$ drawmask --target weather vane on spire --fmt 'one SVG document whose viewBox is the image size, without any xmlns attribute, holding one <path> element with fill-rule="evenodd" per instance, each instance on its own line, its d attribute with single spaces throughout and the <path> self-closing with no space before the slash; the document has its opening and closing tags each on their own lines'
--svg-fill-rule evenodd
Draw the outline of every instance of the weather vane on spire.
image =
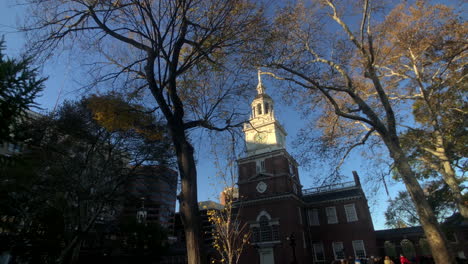
<svg viewBox="0 0 468 264">
<path fill-rule="evenodd" d="M 257 90 L 258 94 L 263 94 L 265 90 L 265 89 L 262 83 L 261 76 L 262 73 L 260 69 L 258 69 L 258 81 Z"/>
</svg>

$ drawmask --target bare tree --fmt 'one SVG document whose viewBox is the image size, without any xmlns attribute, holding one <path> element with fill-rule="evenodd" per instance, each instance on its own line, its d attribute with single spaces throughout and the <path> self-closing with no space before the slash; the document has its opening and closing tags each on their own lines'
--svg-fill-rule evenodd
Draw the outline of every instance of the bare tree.
<svg viewBox="0 0 468 264">
<path fill-rule="evenodd" d="M 235 107 L 223 107 L 223 102 L 235 101 L 233 94 L 239 94 L 238 87 L 220 85 L 214 89 L 211 81 L 215 79 L 225 84 L 236 83 L 235 76 L 228 80 L 223 75 L 228 65 L 239 61 L 239 56 L 231 56 L 232 52 L 251 47 L 247 44 L 255 37 L 254 31 L 258 30 L 261 14 L 253 4 L 243 0 L 179 0 L 175 1 L 131 0 L 99 1 L 95 0 L 41 1 L 31 0 L 33 12 L 29 15 L 31 20 L 24 29 L 31 32 L 31 52 L 49 55 L 64 47 L 77 43 L 82 52 L 93 52 L 89 62 L 95 66 L 91 74 L 97 77 L 96 82 L 110 80 L 131 88 L 130 93 L 141 98 L 150 95 L 159 112 L 166 118 L 169 130 L 176 153 L 181 181 L 181 192 L 179 196 L 181 217 L 185 230 L 189 263 L 202 263 L 200 221 L 197 203 L 197 173 L 194 155 L 194 149 L 189 139 L 188 130 L 199 127 L 220 131 L 225 130 L 237 125 L 236 119 L 240 116 L 232 112 Z"/>
<path fill-rule="evenodd" d="M 238 157 L 236 150 L 241 146 L 236 142 L 244 142 L 243 137 L 234 131 L 230 131 L 231 133 L 222 138 L 220 144 L 221 149 L 217 150 L 216 141 L 212 146 L 215 151 L 215 165 L 218 171 L 217 175 L 223 187 L 222 195 L 224 199 L 222 201 L 224 208 L 220 210 L 208 210 L 208 218 L 212 226 L 213 246 L 219 254 L 220 258 L 217 262 L 222 263 L 235 264 L 239 263 L 240 258 L 244 249 L 248 245 L 251 233 L 249 230 L 247 223 L 242 223 L 239 218 L 243 205 L 239 195 L 238 189 L 236 185 L 238 179 L 236 161 Z M 231 145 L 227 148 L 227 142 Z"/>
<path fill-rule="evenodd" d="M 405 81 L 399 82 L 391 79 L 380 69 L 389 54 L 383 50 L 386 39 L 379 35 L 379 26 L 385 25 L 388 21 L 375 25 L 373 21 L 378 21 L 384 14 L 374 14 L 387 8 L 378 2 L 367 0 L 361 1 L 360 18 L 353 16 L 353 9 L 357 6 L 352 4 L 337 6 L 334 1 L 324 0 L 317 3 L 298 4 L 294 7 L 287 7 L 276 19 L 272 35 L 268 41 L 273 44 L 266 54 L 266 61 L 262 64 L 272 70 L 270 74 L 280 79 L 289 81 L 293 86 L 304 88 L 313 105 L 322 107 L 319 123 L 330 146 L 337 143 L 334 135 L 347 138 L 350 143 L 345 156 L 353 149 L 374 139 L 373 143 L 379 142 L 388 152 L 393 161 L 393 168 L 398 171 L 415 205 L 434 257 L 438 263 L 454 263 L 453 256 L 450 252 L 433 211 L 425 198 L 423 190 L 409 161 L 407 153 L 401 144 L 399 132 L 405 124 L 405 104 L 393 98 L 395 93 L 403 94 Z M 361 23 L 348 23 L 354 20 Z"/>
<path fill-rule="evenodd" d="M 462 179 L 458 178 L 455 171 L 458 161 L 464 158 L 467 150 L 463 140 L 467 138 L 460 130 L 468 116 L 466 110 L 467 106 L 462 94 L 466 88 L 463 84 L 466 80 L 466 72 L 464 68 L 467 62 L 468 52 L 468 44 L 465 39 L 468 29 L 452 9 L 445 5 L 429 6 L 420 1 L 409 8 L 402 4 L 396 7 L 388 16 L 385 23 L 380 26 L 376 38 L 380 44 L 380 52 L 387 55 L 375 64 L 388 83 L 408 83 L 404 89 L 392 93 L 391 99 L 411 103 L 416 124 L 407 133 L 405 143 L 408 149 L 412 150 L 413 157 L 423 166 L 440 174 L 451 190 L 459 211 L 464 217 L 468 217 L 468 208 L 462 196 Z"/>
</svg>

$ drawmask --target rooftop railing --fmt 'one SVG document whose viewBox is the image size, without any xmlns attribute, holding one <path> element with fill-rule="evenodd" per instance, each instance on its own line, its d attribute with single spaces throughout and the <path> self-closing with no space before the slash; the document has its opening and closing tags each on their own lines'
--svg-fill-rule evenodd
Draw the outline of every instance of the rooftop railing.
<svg viewBox="0 0 468 264">
<path fill-rule="evenodd" d="M 307 189 L 303 189 L 303 195 L 307 195 L 312 194 L 326 192 L 342 189 L 356 186 L 355 182 L 353 181 L 348 181 L 350 182 L 345 182 L 336 184 L 328 185 L 317 187 L 309 188 Z"/>
</svg>

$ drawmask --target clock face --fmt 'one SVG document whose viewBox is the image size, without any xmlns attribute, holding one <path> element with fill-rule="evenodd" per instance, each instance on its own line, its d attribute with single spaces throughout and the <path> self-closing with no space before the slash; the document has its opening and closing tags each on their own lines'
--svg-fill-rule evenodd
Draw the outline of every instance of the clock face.
<svg viewBox="0 0 468 264">
<path fill-rule="evenodd" d="M 259 193 L 263 193 L 265 192 L 267 188 L 267 184 L 264 182 L 262 181 L 258 183 L 256 187 L 256 189 Z"/>
<path fill-rule="evenodd" d="M 258 132 L 260 133 L 256 133 L 254 137 L 255 142 L 260 143 L 265 143 L 267 138 L 267 134 L 262 132 Z"/>
</svg>

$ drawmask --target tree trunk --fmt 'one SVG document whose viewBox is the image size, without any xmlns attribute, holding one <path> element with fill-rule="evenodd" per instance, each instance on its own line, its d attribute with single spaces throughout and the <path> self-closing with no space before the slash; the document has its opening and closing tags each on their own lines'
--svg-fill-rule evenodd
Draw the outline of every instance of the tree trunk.
<svg viewBox="0 0 468 264">
<path fill-rule="evenodd" d="M 444 180 L 451 190 L 456 203 L 460 213 L 464 218 L 468 218 L 468 206 L 464 204 L 463 198 L 461 192 L 458 180 L 456 179 L 455 172 L 451 164 L 447 155 L 446 156 L 446 151 L 443 137 L 439 131 L 436 131 L 436 140 L 437 144 L 436 146 L 436 150 L 434 154 L 440 162 L 442 169 L 441 173 Z"/>
<path fill-rule="evenodd" d="M 172 125 L 171 130 L 173 139 L 175 146 L 181 181 L 181 192 L 179 196 L 180 212 L 181 219 L 183 224 L 185 233 L 188 262 L 190 264 L 199 264 L 204 263 L 204 260 L 202 252 L 201 226 L 200 225 L 201 221 L 198 208 L 197 187 L 197 177 L 196 166 L 194 158 L 194 150 L 191 144 L 187 140 L 185 132 L 181 126 L 173 127 Z"/>
<path fill-rule="evenodd" d="M 172 101 L 172 106 L 168 105 L 159 89 L 154 76 L 154 63 L 156 55 L 149 51 L 145 69 L 146 77 L 152 94 L 162 111 L 168 123 L 168 127 L 176 152 L 177 160 L 181 181 L 181 192 L 178 197 L 180 208 L 180 215 L 185 232 L 188 264 L 201 264 L 206 262 L 203 256 L 202 247 L 201 219 L 199 214 L 197 190 L 197 173 L 193 146 L 188 142 L 188 138 L 185 132 L 184 121 L 184 111 L 182 102 L 176 93 L 176 79 L 175 75 L 177 63 L 170 67 L 172 77 L 169 77 L 170 81 L 168 85 L 168 93 Z"/>
<path fill-rule="evenodd" d="M 464 218 L 468 218 L 468 207 L 465 203 L 462 196 L 460 188 L 459 183 L 455 176 L 455 173 L 451 165 L 447 160 L 444 160 L 440 162 L 442 163 L 444 172 L 442 173 L 444 180 L 450 188 L 451 190 L 460 213 Z"/>
<path fill-rule="evenodd" d="M 431 124 L 434 128 L 435 140 L 435 150 L 425 150 L 433 155 L 440 161 L 437 167 L 441 167 L 441 171 L 439 171 L 442 175 L 444 181 L 450 188 L 460 213 L 464 218 L 468 218 L 468 206 L 464 204 L 463 199 L 458 180 L 456 178 L 454 170 L 447 154 L 446 147 L 447 146 L 445 140 L 441 126 L 437 118 L 437 115 L 433 108 L 431 103 L 430 96 L 422 84 L 423 82 L 419 77 L 420 89 L 424 99 L 428 108 L 428 112 L 432 120 Z M 417 69 L 415 64 L 415 69 Z"/>
<path fill-rule="evenodd" d="M 72 252 L 71 258 L 69 263 L 71 264 L 75 264 L 78 263 L 82 244 L 81 241 L 75 246 L 75 247 Z"/>
<path fill-rule="evenodd" d="M 69 263 L 72 263 L 73 256 L 76 255 L 76 251 L 75 248 L 77 247 L 78 243 L 81 243 L 81 240 L 80 235 L 76 235 L 71 241 L 62 251 L 56 262 L 58 264 L 62 264 L 66 262 L 68 258 L 69 259 L 70 259 Z"/>
<path fill-rule="evenodd" d="M 456 263 L 454 258 L 447 246 L 448 244 L 443 233 L 438 224 L 437 220 L 433 211 L 426 199 L 424 193 L 411 168 L 406 157 L 400 147 L 397 139 L 392 139 L 388 137 L 384 137 L 384 140 L 389 150 L 391 156 L 395 162 L 395 165 L 402 178 L 407 190 L 413 201 L 418 212 L 419 218 L 432 252 L 435 262 L 439 264 L 445 264 Z"/>
</svg>

